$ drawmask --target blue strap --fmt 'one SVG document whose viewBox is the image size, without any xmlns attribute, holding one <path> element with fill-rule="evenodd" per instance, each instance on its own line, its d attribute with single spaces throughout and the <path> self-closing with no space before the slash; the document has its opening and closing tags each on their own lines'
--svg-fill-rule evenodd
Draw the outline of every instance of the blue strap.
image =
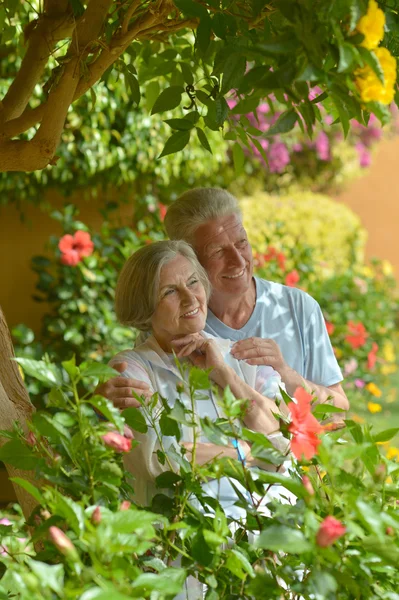
<svg viewBox="0 0 399 600">
<path fill-rule="evenodd" d="M 245 466 L 246 464 L 246 459 L 245 454 L 242 447 L 239 442 L 239 441 L 234 438 L 232 440 L 232 444 L 234 448 L 235 448 L 237 452 L 238 458 L 243 465 Z"/>
</svg>

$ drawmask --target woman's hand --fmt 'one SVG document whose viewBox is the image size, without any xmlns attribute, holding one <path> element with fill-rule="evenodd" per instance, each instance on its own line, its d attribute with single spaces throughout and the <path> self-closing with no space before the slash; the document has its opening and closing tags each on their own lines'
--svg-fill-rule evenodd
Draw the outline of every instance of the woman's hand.
<svg viewBox="0 0 399 600">
<path fill-rule="evenodd" d="M 221 386 L 222 384 L 221 379 L 223 379 L 222 374 L 230 368 L 225 363 L 222 355 L 215 341 L 204 337 L 199 333 L 195 333 L 173 341 L 172 345 L 176 348 L 178 357 L 188 357 L 191 362 L 196 366 L 202 369 L 211 369 L 210 378 Z"/>
</svg>

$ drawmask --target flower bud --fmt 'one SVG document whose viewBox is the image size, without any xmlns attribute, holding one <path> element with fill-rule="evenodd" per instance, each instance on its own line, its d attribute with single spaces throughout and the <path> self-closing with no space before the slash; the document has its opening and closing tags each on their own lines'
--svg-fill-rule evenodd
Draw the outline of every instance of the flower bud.
<svg viewBox="0 0 399 600">
<path fill-rule="evenodd" d="M 42 509 L 40 512 L 40 513 L 45 520 L 48 520 L 51 516 L 50 512 L 46 509 Z"/>
<path fill-rule="evenodd" d="M 395 532 L 393 528 L 394 527 L 388 526 L 385 531 L 386 535 L 393 536 L 395 535 Z"/>
<path fill-rule="evenodd" d="M 317 533 L 316 540 L 317 545 L 321 547 L 326 547 L 331 545 L 340 537 L 345 534 L 346 530 L 345 526 L 339 521 L 331 516 L 327 516 L 321 524 L 319 529 Z"/>
<path fill-rule="evenodd" d="M 110 432 L 102 436 L 103 442 L 104 440 L 105 445 L 112 448 L 118 452 L 129 452 L 131 449 L 131 440 L 123 436 L 116 432 Z"/>
<path fill-rule="evenodd" d="M 62 530 L 55 526 L 51 526 L 49 529 L 50 538 L 53 543 L 62 554 L 68 558 L 75 560 L 79 559 L 78 558 L 78 554 L 75 547 L 68 537 L 64 533 Z"/>
<path fill-rule="evenodd" d="M 37 444 L 37 440 L 36 437 L 32 431 L 29 431 L 28 436 L 27 434 L 26 440 L 27 444 L 31 446 L 35 446 Z"/>
<path fill-rule="evenodd" d="M 102 518 L 101 514 L 101 510 L 99 506 L 96 506 L 96 507 L 93 512 L 91 518 L 92 523 L 96 525 L 100 523 Z"/>
<path fill-rule="evenodd" d="M 130 506 L 131 506 L 131 502 L 126 500 L 123 500 L 119 508 L 120 511 L 124 511 L 129 510 Z"/>
<path fill-rule="evenodd" d="M 313 496 L 315 493 L 311 482 L 309 477 L 307 475 L 303 475 L 302 478 L 302 483 L 307 492 L 310 496 Z"/>
</svg>

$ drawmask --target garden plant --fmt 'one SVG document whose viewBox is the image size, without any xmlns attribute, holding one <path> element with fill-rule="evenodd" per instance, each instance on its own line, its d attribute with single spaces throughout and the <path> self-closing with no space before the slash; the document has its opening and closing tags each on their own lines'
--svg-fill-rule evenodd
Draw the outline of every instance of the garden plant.
<svg viewBox="0 0 399 600">
<path fill-rule="evenodd" d="M 76 364 L 74 358 L 61 365 L 18 359 L 24 370 L 41 381 L 47 389 L 44 409 L 36 412 L 25 437 L 16 423 L 14 432 L 2 432 L 9 439 L 0 451 L 1 459 L 22 469 L 34 468 L 39 483 L 35 486 L 19 477 L 15 482 L 33 496 L 38 505 L 26 524 L 18 511 L 2 515 L 0 563 L 4 572 L 0 585 L 2 596 L 28 600 L 62 598 L 99 599 L 172 598 L 181 590 L 188 575 L 204 583 L 207 599 L 228 598 L 392 598 L 398 584 L 397 463 L 382 456 L 380 443 L 390 439 L 397 430 L 377 432 L 347 420 L 346 430 L 335 430 L 318 422 L 337 410 L 329 405 L 317 405 L 301 387 L 295 392 L 296 402 L 289 402 L 290 420 L 281 426 L 291 444 L 284 455 L 277 451 L 265 436 L 240 427 L 237 419 L 245 409 L 245 401 L 236 400 L 227 389 L 219 400 L 226 417 L 213 422 L 193 419 L 193 410 L 202 390 L 210 386 L 206 371 L 181 366 L 186 383 L 177 391 L 173 408 L 156 396 L 140 409 L 127 409 L 121 413 L 102 397 L 91 395 L 97 379 L 113 376 L 113 369 L 94 363 Z M 158 451 L 165 470 L 156 480 L 158 491 L 149 507 L 138 507 L 129 500 L 133 484 L 123 469 L 123 456 L 135 442 L 123 436 L 124 423 L 143 433 L 150 427 L 176 439 L 175 450 Z M 194 445 L 201 429 L 221 447 L 234 439 L 248 440 L 259 465 L 275 468 L 290 461 L 287 473 L 248 468 L 241 460 L 215 459 L 199 468 L 179 447 L 181 423 L 194 427 Z M 201 481 L 228 476 L 237 491 L 242 520 L 226 515 L 216 498 L 206 496 L 201 489 Z M 277 485 L 279 499 L 269 497 Z M 107 420 L 97 419 L 100 411 Z"/>
</svg>

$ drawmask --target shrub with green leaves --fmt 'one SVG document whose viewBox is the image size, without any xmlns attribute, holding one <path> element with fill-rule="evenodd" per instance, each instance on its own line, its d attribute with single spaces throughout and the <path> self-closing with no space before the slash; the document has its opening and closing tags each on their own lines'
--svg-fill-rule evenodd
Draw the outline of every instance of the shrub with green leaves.
<svg viewBox="0 0 399 600">
<path fill-rule="evenodd" d="M 206 418 L 197 423 L 190 408 L 172 409 L 166 400 L 160 413 L 157 398 L 141 409 L 126 409 L 121 415 L 107 400 L 89 393 L 100 379 L 114 374 L 108 367 L 87 363 L 77 366 L 73 359 L 59 365 L 18 359 L 26 373 L 38 377 L 47 388 L 45 408 L 35 414 L 27 441 L 16 424 L 14 432 L 0 432 L 9 439 L 0 450 L 0 459 L 12 465 L 37 471 L 37 487 L 21 479 L 14 480 L 39 502 L 26 526 L 19 514 L 4 513 L 0 523 L 2 576 L 0 580 L 0 591 L 6 598 L 15 595 L 22 600 L 68 599 L 125 600 L 129 598 L 171 599 L 182 590 L 185 580 L 192 575 L 206 586 L 205 597 L 209 600 L 233 598 L 251 600 L 304 598 L 338 600 L 370 598 L 393 599 L 399 582 L 399 561 L 397 463 L 381 455 L 379 443 L 390 439 L 398 429 L 377 433 L 348 420 L 346 430 L 323 432 L 316 454 L 309 461 L 293 459 L 288 473 L 283 474 L 247 466 L 238 459 L 216 459 L 200 467 L 179 448 L 180 425 L 192 424 L 194 444 L 201 430 L 222 448 L 233 438 L 247 441 L 260 466 L 278 465 L 287 460 L 263 434 L 246 429 L 238 423 L 245 404 L 233 397 L 227 388 L 218 400 L 226 417 L 213 422 Z M 125 423 L 144 433 L 149 425 L 159 429 L 159 434 L 176 437 L 172 471 L 166 460 L 164 471 L 156 480 L 158 492 L 148 508 L 130 504 L 132 488 L 123 469 L 122 450 L 129 451 L 122 431 Z M 208 478 L 228 477 L 237 490 L 237 503 L 246 517 L 239 521 L 228 516 L 217 498 L 207 496 L 200 484 Z M 194 408 L 197 394 L 210 385 L 205 372 L 193 369 L 185 375 L 185 387 Z M 313 406 L 313 415 L 322 420 L 331 413 L 331 405 Z M 107 441 L 112 430 L 119 442 L 111 447 Z M 289 437 L 288 423 L 282 422 L 282 431 Z M 273 500 L 269 491 L 277 489 L 280 493 Z M 101 412 L 107 421 L 99 421 L 95 411 Z M 161 444 L 161 454 L 168 452 Z"/>
</svg>

